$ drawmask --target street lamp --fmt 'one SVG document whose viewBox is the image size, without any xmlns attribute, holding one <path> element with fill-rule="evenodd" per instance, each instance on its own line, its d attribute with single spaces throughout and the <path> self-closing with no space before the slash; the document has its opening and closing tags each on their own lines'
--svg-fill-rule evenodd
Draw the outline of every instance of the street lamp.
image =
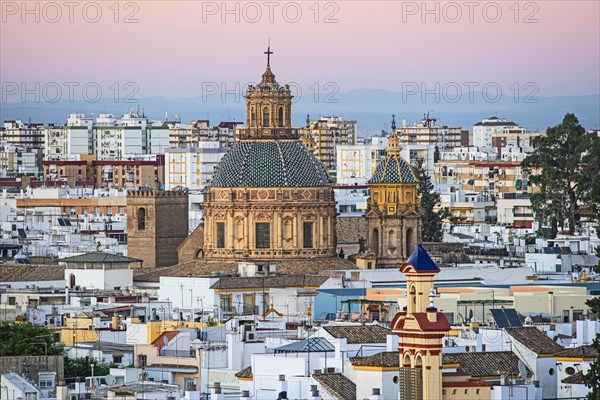
<svg viewBox="0 0 600 400">
<path fill-rule="evenodd" d="M 194 349 L 198 368 L 198 374 L 197 381 L 198 379 L 197 389 L 201 395 L 202 391 L 202 356 L 201 351 L 205 344 L 202 340 L 196 338 L 190 342 L 190 347 Z M 208 386 L 208 379 L 207 384 Z"/>
</svg>

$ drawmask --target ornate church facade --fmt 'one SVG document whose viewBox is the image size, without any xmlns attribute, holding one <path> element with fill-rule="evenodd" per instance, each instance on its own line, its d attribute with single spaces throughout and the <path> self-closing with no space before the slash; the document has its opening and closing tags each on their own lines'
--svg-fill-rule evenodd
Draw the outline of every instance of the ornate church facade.
<svg viewBox="0 0 600 400">
<path fill-rule="evenodd" d="M 209 259 L 243 260 L 248 259 L 324 258 L 335 256 L 336 245 L 335 230 L 336 215 L 334 194 L 327 175 L 322 165 L 310 151 L 299 141 L 298 130 L 291 127 L 291 113 L 292 95 L 288 85 L 279 85 L 270 67 L 270 48 L 267 66 L 260 83 L 249 87 L 246 94 L 247 114 L 246 126 L 236 131 L 236 143 L 220 162 L 211 182 L 204 191 L 204 218 L 200 256 Z"/>
<path fill-rule="evenodd" d="M 388 146 L 386 150 L 386 157 L 379 162 L 372 177 L 369 182 L 370 190 L 370 197 L 367 202 L 367 210 L 365 214 L 368 229 L 367 236 L 367 247 L 372 250 L 377 258 L 377 268 L 398 267 L 406 260 L 421 240 L 422 221 L 418 209 L 417 186 L 418 182 L 410 166 L 400 155 L 400 148 L 399 139 L 396 129 L 395 120 L 393 115 L 392 126 L 392 132 L 388 139 Z"/>
</svg>

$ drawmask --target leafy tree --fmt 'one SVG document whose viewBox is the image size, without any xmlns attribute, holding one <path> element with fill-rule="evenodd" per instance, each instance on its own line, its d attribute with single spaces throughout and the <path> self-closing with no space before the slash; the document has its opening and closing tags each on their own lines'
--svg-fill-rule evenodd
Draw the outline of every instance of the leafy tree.
<svg viewBox="0 0 600 400">
<path fill-rule="evenodd" d="M 108 364 L 101 362 L 94 358 L 89 356 L 72 359 L 65 357 L 64 369 L 66 378 L 81 377 L 92 376 L 92 366 L 94 366 L 94 370 L 93 372 L 95 376 L 105 375 L 109 374 L 109 368 L 118 366 L 115 364 Z"/>
<path fill-rule="evenodd" d="M 587 396 L 587 400 L 596 400 L 600 399 L 600 333 L 598 333 L 592 344 L 592 345 L 599 354 L 595 361 L 592 362 L 587 372 L 583 375 L 583 379 L 587 387 L 591 389 Z M 593 313 L 600 317 L 600 297 L 594 297 L 594 298 L 586 301 L 586 303 Z"/>
<path fill-rule="evenodd" d="M 551 225 L 554 236 L 558 231 L 559 225 L 562 229 L 567 221 L 569 231 L 573 233 L 579 225 L 579 218 L 580 212 L 584 206 L 593 210 L 598 210 L 599 188 L 598 179 L 592 179 L 598 176 L 598 170 L 600 154 L 599 147 L 599 139 L 597 134 L 588 132 L 580 125 L 574 114 L 568 113 L 560 124 L 548 128 L 545 135 L 533 139 L 534 152 L 525 159 L 522 164 L 525 172 L 529 174 L 529 182 L 539 190 L 531 196 L 532 207 L 537 220 L 543 223 Z"/>
<path fill-rule="evenodd" d="M 441 154 L 440 156 L 440 151 L 438 145 L 435 146 L 434 155 L 434 163 L 436 163 L 440 160 Z"/>
<path fill-rule="evenodd" d="M 57 334 L 48 328 L 43 326 L 38 326 L 25 323 L 2 321 L 0 324 L 0 357 L 5 356 L 10 356 L 53 355 L 59 355 L 63 353 L 62 347 L 59 343 Z"/>
<path fill-rule="evenodd" d="M 417 186 L 417 194 L 420 200 L 419 209 L 422 216 L 422 240 L 425 242 L 441 242 L 443 237 L 442 224 L 443 220 L 449 217 L 450 213 L 447 208 L 441 209 L 437 212 L 433 209 L 440 205 L 441 199 L 440 194 L 434 191 L 434 186 L 428 173 L 423 165 L 423 159 L 417 159 L 416 164 L 413 170 L 419 182 Z"/>
</svg>

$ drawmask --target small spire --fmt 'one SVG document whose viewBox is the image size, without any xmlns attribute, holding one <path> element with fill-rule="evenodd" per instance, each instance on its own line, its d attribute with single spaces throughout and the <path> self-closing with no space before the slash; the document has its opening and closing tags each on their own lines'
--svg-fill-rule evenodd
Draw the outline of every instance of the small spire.
<svg viewBox="0 0 600 400">
<path fill-rule="evenodd" d="M 306 119 L 306 128 L 309 128 L 310 126 L 310 116 L 311 115 L 307 114 Z"/>
<path fill-rule="evenodd" d="M 395 114 L 393 114 L 392 117 L 391 127 L 392 131 L 396 130 L 396 127 Z"/>
<path fill-rule="evenodd" d="M 274 53 L 270 50 L 270 37 L 269 39 L 268 46 L 268 50 L 265 52 L 263 53 L 267 55 L 267 67 L 271 66 L 270 65 L 270 55 Z"/>
</svg>

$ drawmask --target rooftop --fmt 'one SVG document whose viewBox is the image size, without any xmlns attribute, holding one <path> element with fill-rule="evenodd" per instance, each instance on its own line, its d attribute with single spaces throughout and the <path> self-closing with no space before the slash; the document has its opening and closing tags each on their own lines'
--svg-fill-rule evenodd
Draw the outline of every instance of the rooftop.
<svg viewBox="0 0 600 400">
<path fill-rule="evenodd" d="M 535 327 L 510 327 L 505 329 L 506 333 L 533 352 L 539 355 L 553 355 L 565 349 L 551 339 L 543 332 Z"/>
<path fill-rule="evenodd" d="M 233 261 L 229 261 L 199 259 L 187 262 L 168 267 L 160 268 L 149 268 L 142 270 L 134 269 L 134 281 L 139 282 L 159 282 L 160 277 L 204 277 L 215 276 L 214 273 L 222 273 L 225 275 L 237 275 L 238 271 L 237 263 Z M 281 260 L 276 263 L 277 274 L 317 274 L 323 271 L 332 270 L 352 270 L 357 269 L 355 262 L 336 257 L 328 259 L 294 260 Z"/>
<path fill-rule="evenodd" d="M 236 277 L 226 276 L 220 277 L 218 281 L 211 286 L 211 289 L 239 289 L 246 288 L 250 289 L 273 288 L 308 287 L 320 287 L 328 278 L 327 276 L 317 275 L 270 275 L 272 276 L 252 277 Z"/>
<path fill-rule="evenodd" d="M 348 344 L 373 343 L 387 343 L 387 335 L 392 332 L 389 329 L 375 325 L 328 325 L 322 327 L 325 331 L 335 338 L 346 338 Z"/>
<path fill-rule="evenodd" d="M 588 359 L 588 358 L 592 359 L 597 358 L 599 354 L 597 350 L 591 345 L 580 346 L 560 351 L 554 354 L 555 357 L 575 358 Z"/>
<path fill-rule="evenodd" d="M 327 352 L 335 350 L 334 346 L 328 341 L 326 339 L 319 337 L 312 337 L 306 339 L 294 342 L 274 349 L 275 354 L 276 353 L 311 352 Z"/>
<path fill-rule="evenodd" d="M 72 263 L 127 263 L 142 262 L 143 260 L 127 257 L 119 254 L 115 254 L 100 252 L 92 252 L 74 256 L 60 259 L 59 262 Z"/>
<path fill-rule="evenodd" d="M 333 373 L 331 374 L 313 374 L 312 377 L 337 400 L 352 400 L 356 399 L 356 384 L 341 373 Z"/>
</svg>

